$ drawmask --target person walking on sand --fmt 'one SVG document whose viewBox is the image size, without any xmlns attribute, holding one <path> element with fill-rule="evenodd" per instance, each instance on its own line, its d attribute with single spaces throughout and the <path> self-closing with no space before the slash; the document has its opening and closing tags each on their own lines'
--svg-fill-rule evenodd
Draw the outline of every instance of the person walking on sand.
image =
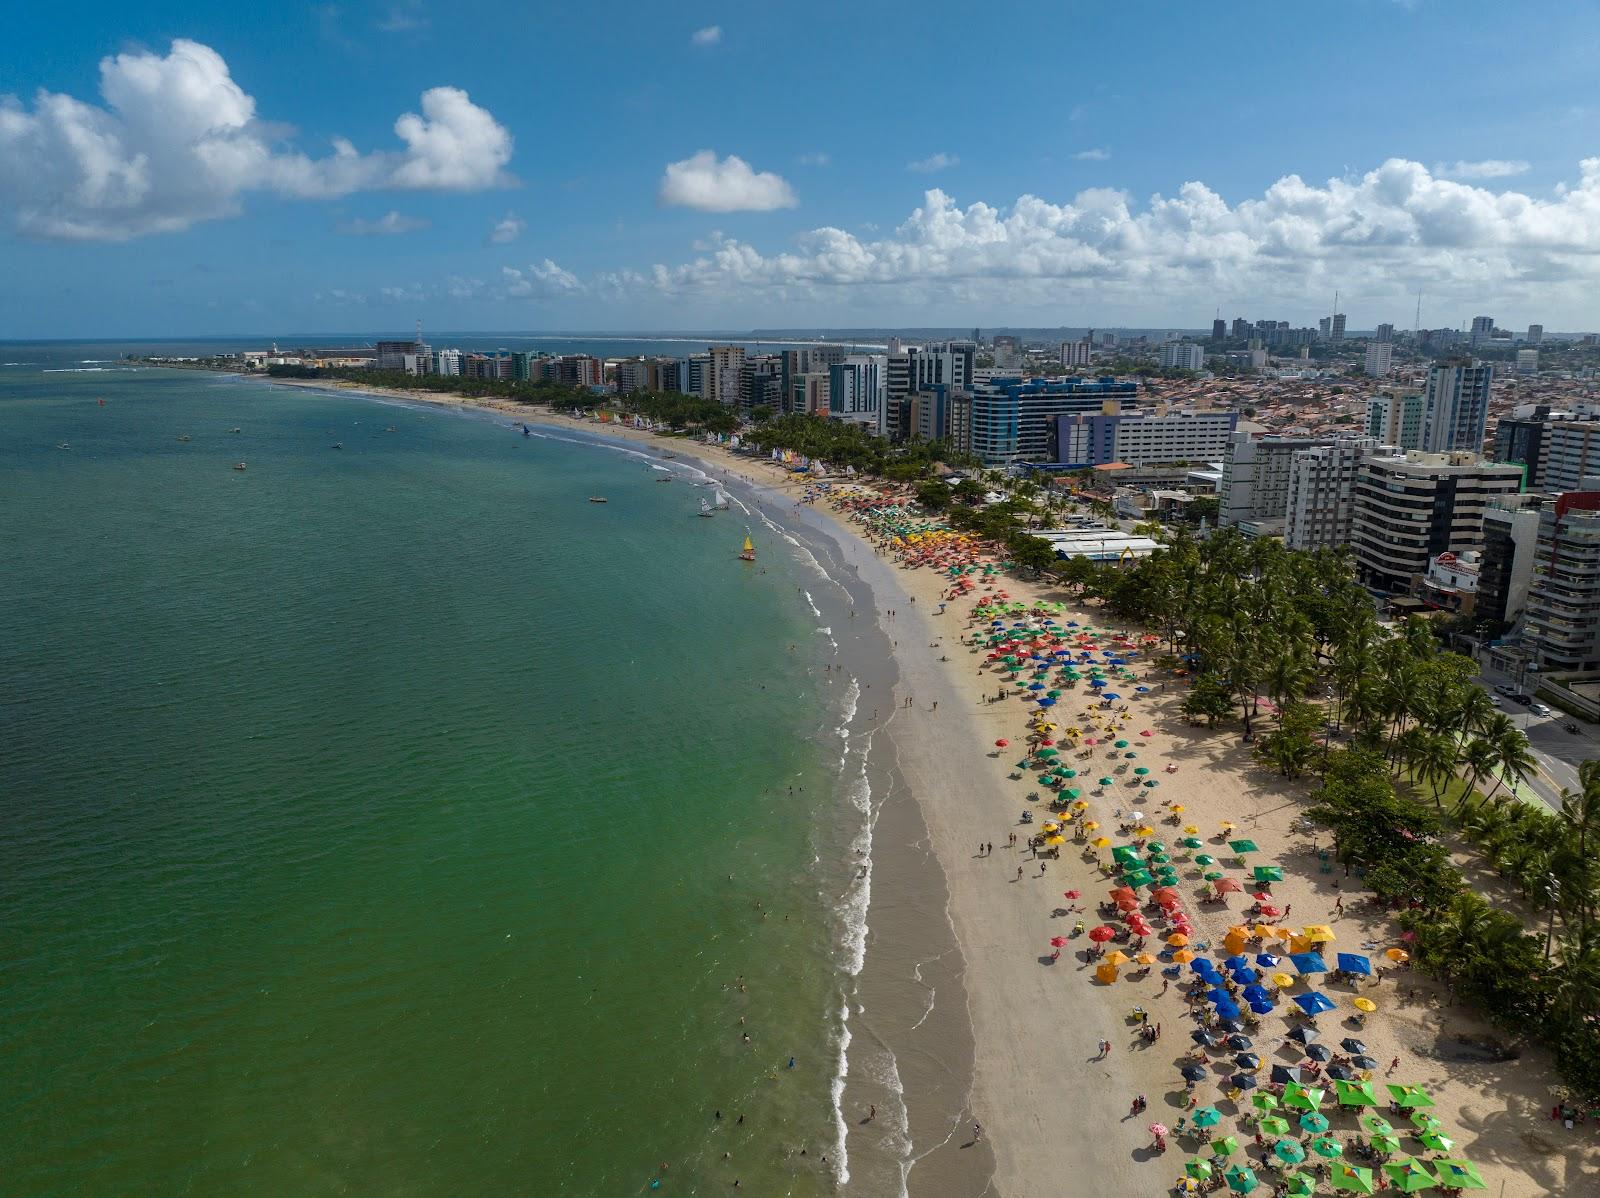
<svg viewBox="0 0 1600 1198">
<path fill-rule="evenodd" d="M 982 1137 L 982 1131 L 981 1124 L 975 1121 L 973 1127 L 973 1140 L 974 1144 L 980 1142 Z"/>
</svg>

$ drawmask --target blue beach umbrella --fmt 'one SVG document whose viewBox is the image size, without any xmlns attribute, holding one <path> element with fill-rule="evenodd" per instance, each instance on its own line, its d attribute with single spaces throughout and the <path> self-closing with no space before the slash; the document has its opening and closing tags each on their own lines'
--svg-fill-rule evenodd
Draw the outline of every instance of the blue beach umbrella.
<svg viewBox="0 0 1600 1198">
<path fill-rule="evenodd" d="M 1245 967 L 1249 965 L 1250 961 L 1248 957 L 1241 955 L 1234 955 L 1229 957 L 1223 962 L 1223 966 L 1229 970 L 1233 970 Z"/>
<path fill-rule="evenodd" d="M 1278 955 L 1265 952 L 1256 955 L 1255 960 L 1256 964 L 1264 968 L 1272 968 L 1278 965 L 1281 959 Z"/>
<path fill-rule="evenodd" d="M 1260 975 L 1258 971 L 1249 967 L 1241 967 L 1231 971 L 1230 975 L 1233 981 L 1241 985 L 1248 985 L 1257 981 Z"/>
<path fill-rule="evenodd" d="M 1311 992 L 1303 995 L 1295 996 L 1293 1001 L 1308 1015 L 1313 1016 L 1334 1009 L 1335 1004 L 1319 992 Z"/>
<path fill-rule="evenodd" d="M 1357 954 L 1339 953 L 1337 957 L 1337 968 L 1342 971 L 1361 976 L 1371 976 L 1371 966 L 1368 958 Z"/>
<path fill-rule="evenodd" d="M 1321 955 L 1315 952 L 1291 954 L 1289 959 L 1299 973 L 1304 974 L 1327 971 L 1327 967 Z"/>
<path fill-rule="evenodd" d="M 1258 1015 L 1263 1015 L 1271 1013 L 1274 1009 L 1274 1005 L 1268 1000 L 1264 999 L 1250 999 L 1249 1004 L 1251 1011 Z"/>
</svg>

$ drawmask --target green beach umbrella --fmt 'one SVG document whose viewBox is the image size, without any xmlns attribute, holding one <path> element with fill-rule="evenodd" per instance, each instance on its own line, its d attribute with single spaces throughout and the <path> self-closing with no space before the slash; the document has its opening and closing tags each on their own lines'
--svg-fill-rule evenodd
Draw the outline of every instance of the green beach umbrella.
<svg viewBox="0 0 1600 1198">
<path fill-rule="evenodd" d="M 1318 1088 L 1309 1088 L 1300 1083 L 1291 1081 L 1286 1084 L 1283 1095 L 1283 1100 L 1286 1106 L 1304 1110 L 1318 1110 L 1325 1092 Z"/>
<path fill-rule="evenodd" d="M 1328 1119 L 1318 1111 L 1308 1111 L 1299 1118 L 1299 1124 L 1301 1128 L 1314 1134 L 1320 1134 L 1327 1131 L 1330 1125 Z"/>
<path fill-rule="evenodd" d="M 1239 1193 L 1249 1193 L 1255 1190 L 1260 1184 L 1253 1170 L 1242 1164 L 1236 1164 L 1227 1169 L 1224 1175 L 1230 1189 Z"/>
<path fill-rule="evenodd" d="M 1392 1124 L 1382 1116 L 1375 1113 L 1367 1113 L 1360 1116 L 1358 1121 L 1361 1127 L 1370 1133 L 1377 1134 L 1387 1134 L 1392 1133 L 1394 1129 Z"/>
<path fill-rule="evenodd" d="M 1151 854 L 1158 853 L 1166 851 L 1166 847 L 1163 842 L 1156 840 L 1152 840 L 1146 843 L 1146 851 Z"/>
<path fill-rule="evenodd" d="M 1413 1108 L 1430 1107 L 1435 1105 L 1434 1101 L 1427 1092 L 1418 1087 L 1409 1085 L 1400 1085 L 1391 1083 L 1386 1086 L 1394 1100 L 1403 1108 Z"/>
<path fill-rule="evenodd" d="M 1121 749 L 1125 749 L 1129 747 L 1129 742 L 1124 739 L 1119 739 L 1113 742 L 1115 748 Z"/>
<path fill-rule="evenodd" d="M 1331 1181 L 1333 1188 L 1358 1194 L 1369 1195 L 1376 1192 L 1371 1170 L 1342 1163 L 1332 1168 Z"/>
<path fill-rule="evenodd" d="M 1291 1198 L 1308 1198 L 1315 1193 L 1315 1182 L 1313 1178 L 1298 1173 L 1284 1175 L 1283 1180 L 1287 1185 L 1287 1191 Z"/>
<path fill-rule="evenodd" d="M 1438 1175 L 1439 1183 L 1444 1186 L 1462 1189 L 1485 1189 L 1486 1185 L 1474 1164 L 1468 1160 L 1453 1158 L 1440 1158 L 1431 1163 Z"/>
<path fill-rule="evenodd" d="M 1393 1155 L 1401 1150 L 1401 1142 L 1399 1138 L 1391 1134 L 1376 1134 L 1371 1137 L 1370 1144 L 1375 1151 Z"/>
<path fill-rule="evenodd" d="M 1334 1087 L 1338 1103 L 1343 1106 L 1368 1105 L 1377 1105 L 1381 1102 L 1375 1093 L 1373 1083 L 1369 1082 L 1360 1083 L 1348 1081 L 1335 1080 Z"/>
<path fill-rule="evenodd" d="M 1449 1137 L 1437 1131 L 1430 1130 L 1422 1133 L 1418 1138 L 1423 1145 L 1434 1152 L 1446 1153 L 1454 1147 L 1455 1142 Z"/>
<path fill-rule="evenodd" d="M 1079 788 L 1064 788 L 1062 793 L 1066 798 L 1073 799 L 1077 799 L 1081 793 Z"/>
<path fill-rule="evenodd" d="M 1382 1168 L 1394 1188 L 1406 1193 L 1412 1193 L 1435 1186 L 1438 1180 L 1414 1158 L 1405 1161 L 1384 1163 Z"/>
<path fill-rule="evenodd" d="M 1182 847 L 1190 849 L 1196 849 L 1203 846 L 1203 841 L 1197 837 L 1190 836 L 1184 838 L 1179 842 Z"/>
<path fill-rule="evenodd" d="M 1167 863 L 1170 859 L 1167 853 L 1161 852 L 1155 852 L 1148 855 L 1148 861 L 1159 864 Z"/>
<path fill-rule="evenodd" d="M 1321 1156 L 1331 1159 L 1340 1156 L 1343 1152 L 1343 1147 L 1341 1142 L 1332 1136 L 1322 1135 L 1310 1141 L 1310 1148 Z"/>
<path fill-rule="evenodd" d="M 1220 1111 L 1213 1106 L 1206 1106 L 1195 1111 L 1192 1121 L 1195 1127 L 1207 1128 L 1216 1126 L 1221 1122 L 1223 1117 Z"/>
<path fill-rule="evenodd" d="M 1059 771 L 1061 775 L 1067 778 L 1075 778 L 1077 775 L 1077 771 L 1072 768 L 1066 768 Z"/>
<path fill-rule="evenodd" d="M 1098 785 L 1103 786 L 1110 786 L 1115 784 L 1114 778 L 1103 776 L 1098 781 Z"/>
<path fill-rule="evenodd" d="M 1258 1128 L 1262 1134 L 1275 1137 L 1288 1135 L 1292 1129 L 1287 1120 L 1275 1115 L 1262 1118 L 1258 1124 Z"/>
<path fill-rule="evenodd" d="M 1211 1162 L 1200 1158 L 1195 1158 L 1188 1161 L 1185 1165 L 1185 1171 L 1188 1176 L 1197 1180 L 1207 1180 L 1214 1174 L 1214 1168 Z"/>
<path fill-rule="evenodd" d="M 1148 775 L 1150 772 L 1149 767 L 1139 766 L 1134 768 L 1133 773 L 1137 776 L 1141 776 Z"/>
<path fill-rule="evenodd" d="M 1214 1157 L 1225 1157 L 1239 1151 L 1239 1141 L 1231 1135 L 1214 1141 L 1209 1146 Z"/>
<path fill-rule="evenodd" d="M 1440 1129 L 1443 1125 L 1438 1118 L 1424 1111 L 1414 1111 L 1410 1117 L 1410 1123 L 1420 1131 L 1432 1131 Z"/>
<path fill-rule="evenodd" d="M 1155 878 L 1147 871 L 1141 869 L 1128 872 L 1123 875 L 1124 884 L 1134 888 L 1145 886 L 1154 886 Z"/>
<path fill-rule="evenodd" d="M 1264 1091 L 1258 1091 L 1252 1098 L 1253 1105 L 1260 1111 L 1273 1111 L 1279 1106 L 1279 1099 L 1274 1095 Z"/>
<path fill-rule="evenodd" d="M 1259 851 L 1258 847 L 1254 841 L 1250 839 L 1242 839 L 1229 842 L 1229 847 L 1235 854 L 1240 855 Z"/>
<path fill-rule="evenodd" d="M 1290 1164 L 1295 1164 L 1304 1160 L 1306 1156 L 1305 1151 L 1298 1142 L 1292 1139 L 1280 1139 L 1274 1146 L 1273 1151 L 1276 1156 L 1283 1161 Z"/>
<path fill-rule="evenodd" d="M 1112 853 L 1113 861 L 1124 864 L 1132 864 L 1139 862 L 1139 851 L 1137 847 L 1132 845 L 1122 845 L 1113 847 Z"/>
<path fill-rule="evenodd" d="M 1215 864 L 1216 859 L 1212 856 L 1208 854 L 1200 854 L 1195 857 L 1195 862 L 1202 866 L 1207 866 Z"/>
<path fill-rule="evenodd" d="M 1218 881 L 1223 879 L 1225 875 L 1222 872 L 1216 871 L 1206 872 L 1203 876 L 1206 881 Z"/>
<path fill-rule="evenodd" d="M 1253 872 L 1253 876 L 1257 882 L 1282 882 L 1284 875 L 1282 869 L 1275 866 L 1255 866 Z"/>
</svg>

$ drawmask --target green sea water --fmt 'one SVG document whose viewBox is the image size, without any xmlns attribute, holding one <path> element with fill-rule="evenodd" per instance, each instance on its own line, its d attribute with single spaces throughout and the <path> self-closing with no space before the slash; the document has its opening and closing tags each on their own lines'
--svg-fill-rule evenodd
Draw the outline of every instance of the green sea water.
<svg viewBox="0 0 1600 1198">
<path fill-rule="evenodd" d="M 798 562 L 765 542 L 759 568 L 736 561 L 742 518 L 693 519 L 701 491 L 614 450 L 515 435 L 500 422 L 180 372 L 45 372 L 71 359 L 10 345 L 0 381 L 0 1187 L 9 1193 L 722 1193 L 737 1175 L 753 1193 L 815 1194 L 829 1184 L 815 1161 L 835 1133 L 829 1091 L 837 1050 L 838 948 L 835 822 L 838 707 Z"/>
</svg>

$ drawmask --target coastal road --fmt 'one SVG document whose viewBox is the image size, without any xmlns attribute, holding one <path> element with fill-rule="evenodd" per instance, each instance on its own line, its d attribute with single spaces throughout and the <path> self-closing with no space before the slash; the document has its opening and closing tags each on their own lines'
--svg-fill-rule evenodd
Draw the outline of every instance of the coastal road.
<svg viewBox="0 0 1600 1198">
<path fill-rule="evenodd" d="M 1578 721 L 1579 732 L 1575 735 L 1564 731 L 1566 723 L 1576 722 L 1557 709 L 1548 716 L 1539 716 L 1529 708 L 1511 699 L 1496 695 L 1502 710 L 1528 738 L 1530 754 L 1536 762 L 1536 772 L 1518 791 L 1530 790 L 1552 810 L 1561 810 L 1560 792 L 1564 789 L 1574 791 L 1579 787 L 1577 766 L 1585 760 L 1600 758 L 1600 742 L 1592 726 Z M 1477 680 L 1492 695 L 1495 685 L 1514 685 L 1514 678 L 1486 667 Z"/>
</svg>

